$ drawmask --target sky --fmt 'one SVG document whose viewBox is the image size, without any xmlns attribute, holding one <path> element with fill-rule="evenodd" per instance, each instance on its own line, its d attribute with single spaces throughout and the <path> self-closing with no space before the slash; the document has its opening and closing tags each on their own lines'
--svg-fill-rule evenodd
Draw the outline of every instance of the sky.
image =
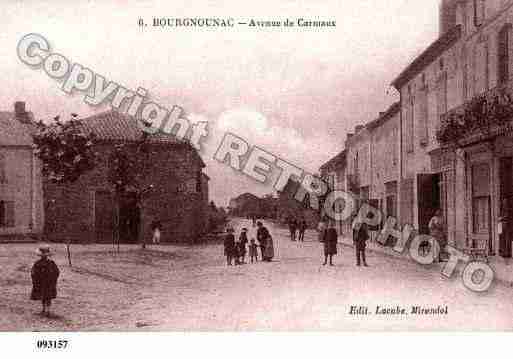
<svg viewBox="0 0 513 359">
<path fill-rule="evenodd" d="M 42 69 L 32 69 L 20 61 L 15 51 L 19 40 L 28 33 L 38 33 L 48 39 L 52 50 L 130 89 L 146 88 L 151 100 L 171 109 L 173 105 L 182 106 L 192 121 L 208 120 L 210 133 L 201 154 L 207 166 L 205 171 L 210 177 L 210 198 L 225 207 L 230 199 L 247 191 L 260 195 L 275 191 L 270 185 L 263 185 L 214 160 L 213 155 L 225 131 L 229 131 L 295 165 L 313 173 L 325 162 L 342 150 L 346 134 L 356 126 L 374 119 L 399 97 L 389 83 L 438 36 L 438 0 L 372 0 L 280 1 L 274 0 L 244 1 L 112 1 L 25 1 L 3 0 L 3 24 L 0 37 L 3 89 L 0 93 L 1 111 L 9 111 L 15 101 L 24 101 L 38 119 L 50 119 L 57 115 L 64 117 L 73 112 L 83 117 L 108 110 L 108 106 L 93 107 L 84 102 L 84 93 L 66 94 L 60 88 L 60 83 L 48 77 Z M 237 21 L 299 19 L 336 21 L 336 27 L 316 28 L 252 28 L 240 25 L 230 29 L 152 27 L 152 18 L 212 17 L 233 18 Z M 143 28 L 137 25 L 140 17 L 149 25 Z"/>
</svg>

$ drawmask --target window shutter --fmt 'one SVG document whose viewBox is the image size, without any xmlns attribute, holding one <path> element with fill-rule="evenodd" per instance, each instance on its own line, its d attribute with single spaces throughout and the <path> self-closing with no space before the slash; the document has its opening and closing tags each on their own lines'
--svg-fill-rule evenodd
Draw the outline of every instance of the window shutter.
<svg viewBox="0 0 513 359">
<path fill-rule="evenodd" d="M 477 44 L 475 49 L 474 58 L 474 83 L 475 95 L 478 95 L 486 91 L 488 87 L 488 48 L 487 44 L 484 40 L 483 42 Z"/>
<path fill-rule="evenodd" d="M 14 201 L 6 201 L 5 204 L 5 226 L 8 227 L 15 227 L 15 205 Z"/>
<path fill-rule="evenodd" d="M 419 94 L 417 122 L 418 135 L 419 139 L 419 143 L 422 145 L 427 145 L 428 141 L 428 104 L 427 89 L 422 89 Z"/>
<path fill-rule="evenodd" d="M 0 183 L 7 183 L 6 168 L 6 162 L 4 154 L 0 154 Z"/>
<path fill-rule="evenodd" d="M 497 68 L 498 72 L 498 83 L 502 84 L 506 83 L 509 79 L 509 34 L 511 25 L 509 23 L 503 27 L 499 33 L 498 46 L 498 64 Z"/>
</svg>

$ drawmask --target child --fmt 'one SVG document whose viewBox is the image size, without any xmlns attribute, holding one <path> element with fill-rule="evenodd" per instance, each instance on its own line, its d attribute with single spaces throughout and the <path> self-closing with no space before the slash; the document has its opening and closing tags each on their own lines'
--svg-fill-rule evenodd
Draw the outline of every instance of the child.
<svg viewBox="0 0 513 359">
<path fill-rule="evenodd" d="M 254 238 L 252 238 L 250 242 L 249 249 L 249 254 L 251 262 L 252 264 L 254 260 L 255 258 L 255 261 L 258 261 L 257 249 L 257 245 Z"/>
<path fill-rule="evenodd" d="M 152 233 L 153 231 L 153 236 L 152 238 L 153 244 L 160 244 L 161 232 L 162 226 L 159 220 L 154 220 L 151 225 Z"/>
<path fill-rule="evenodd" d="M 227 265 L 232 265 L 232 260 L 236 254 L 235 242 L 235 238 L 233 234 L 234 230 L 232 228 L 228 228 L 227 231 L 227 235 L 225 236 L 224 243 L 224 253 L 227 259 Z"/>
<path fill-rule="evenodd" d="M 57 293 L 56 286 L 58 277 L 60 273 L 58 268 L 54 261 L 50 260 L 48 257 L 52 255 L 48 246 L 43 246 L 38 249 L 38 254 L 41 258 L 37 261 L 35 263 L 32 268 L 31 275 L 33 286 L 31 294 L 31 300 L 42 300 L 42 310 L 41 314 L 49 317 L 50 313 L 49 309 L 51 305 L 51 300 L 56 298 Z"/>
</svg>

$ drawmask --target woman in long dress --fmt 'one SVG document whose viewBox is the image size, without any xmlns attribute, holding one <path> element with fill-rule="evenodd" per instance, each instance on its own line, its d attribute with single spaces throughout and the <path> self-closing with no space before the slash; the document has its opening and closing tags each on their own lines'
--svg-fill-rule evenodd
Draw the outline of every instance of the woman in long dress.
<svg viewBox="0 0 513 359">
<path fill-rule="evenodd" d="M 270 262 L 274 256 L 274 248 L 273 241 L 272 237 L 266 227 L 260 221 L 256 223 L 258 227 L 257 234 L 257 238 L 260 244 L 261 242 L 262 256 L 262 260 L 265 261 Z"/>
</svg>

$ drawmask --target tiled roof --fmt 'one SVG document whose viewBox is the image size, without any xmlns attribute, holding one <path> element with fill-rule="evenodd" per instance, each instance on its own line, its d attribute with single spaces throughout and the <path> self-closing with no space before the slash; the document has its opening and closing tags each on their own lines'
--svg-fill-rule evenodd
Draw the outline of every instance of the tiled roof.
<svg viewBox="0 0 513 359">
<path fill-rule="evenodd" d="M 109 111 L 79 120 L 85 130 L 90 133 L 93 133 L 97 136 L 98 140 L 111 141 L 135 141 L 140 139 L 143 132 L 140 128 L 135 118 L 115 111 Z M 151 135 L 151 140 L 157 142 L 172 144 L 185 143 L 187 141 L 179 140 L 174 136 L 165 134 L 162 132 L 158 132 L 158 133 Z"/>
<path fill-rule="evenodd" d="M 395 102 L 397 103 L 392 104 L 385 112 L 381 113 L 379 117 L 376 119 L 370 122 L 366 125 L 367 129 L 372 130 L 380 126 L 395 115 L 396 114 L 400 112 L 400 102 Z"/>
<path fill-rule="evenodd" d="M 347 152 L 345 149 L 338 154 L 320 167 L 321 170 L 327 170 L 331 168 L 341 167 L 345 166 L 346 162 L 346 158 Z"/>
<path fill-rule="evenodd" d="M 0 112 L 0 146 L 32 146 L 33 144 L 31 133 L 33 129 L 31 126 L 22 123 L 14 118 L 14 113 L 10 112 Z"/>
</svg>

